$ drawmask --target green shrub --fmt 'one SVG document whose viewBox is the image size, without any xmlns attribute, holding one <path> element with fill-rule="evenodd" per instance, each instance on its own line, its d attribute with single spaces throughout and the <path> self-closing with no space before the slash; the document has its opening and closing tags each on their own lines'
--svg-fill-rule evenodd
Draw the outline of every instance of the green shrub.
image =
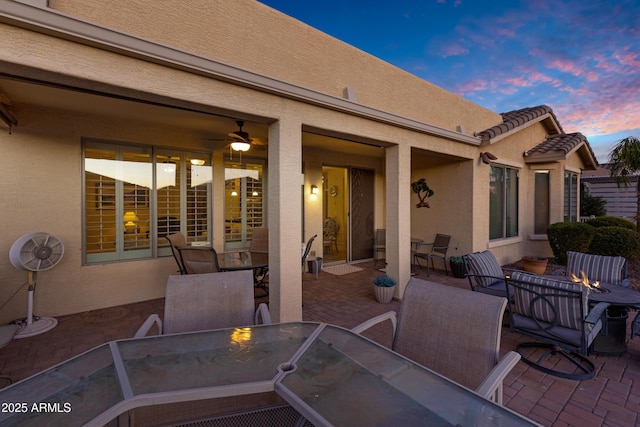
<svg viewBox="0 0 640 427">
<path fill-rule="evenodd" d="M 620 227 L 636 231 L 636 224 L 628 220 L 622 218 L 609 216 L 602 216 L 586 221 L 586 225 L 587 224 L 594 227 Z"/>
<path fill-rule="evenodd" d="M 594 233 L 589 248 L 589 253 L 600 255 L 613 256 L 622 256 L 628 259 L 636 258 L 640 256 L 640 233 L 626 228 L 613 226 L 615 227 L 598 227 L 594 229 Z"/>
<path fill-rule="evenodd" d="M 582 192 L 580 198 L 580 212 L 582 216 L 589 216 L 593 215 L 597 217 L 604 216 L 606 215 L 606 207 L 607 201 L 601 196 L 593 196 L 586 192 Z"/>
<path fill-rule="evenodd" d="M 547 231 L 548 240 L 558 264 L 566 265 L 567 261 L 566 251 L 588 252 L 592 237 L 596 228 L 583 223 L 573 222 L 562 222 L 549 225 Z"/>
</svg>

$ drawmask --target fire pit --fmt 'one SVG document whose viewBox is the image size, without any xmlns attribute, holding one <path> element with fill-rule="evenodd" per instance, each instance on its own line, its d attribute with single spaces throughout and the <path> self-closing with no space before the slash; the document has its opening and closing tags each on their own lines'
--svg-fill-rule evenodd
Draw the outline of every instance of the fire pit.
<svg viewBox="0 0 640 427">
<path fill-rule="evenodd" d="M 605 294 L 610 292 L 608 288 L 601 287 L 599 281 L 590 282 L 585 272 L 580 270 L 581 278 L 572 273 L 571 276 L 571 280 L 576 283 L 580 283 L 587 287 L 592 292 L 600 293 Z"/>
</svg>

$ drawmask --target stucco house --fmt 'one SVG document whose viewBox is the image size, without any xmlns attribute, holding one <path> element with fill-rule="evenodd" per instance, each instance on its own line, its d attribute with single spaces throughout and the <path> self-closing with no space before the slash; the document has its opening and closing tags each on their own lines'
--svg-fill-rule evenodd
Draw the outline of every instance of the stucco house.
<svg viewBox="0 0 640 427">
<path fill-rule="evenodd" d="M 1 193 L 0 302 L 10 301 L 0 311 L 0 322 L 25 316 L 26 274 L 9 264 L 9 246 L 24 233 L 45 230 L 65 242 L 65 257 L 55 268 L 40 274 L 35 311 L 41 315 L 60 315 L 162 297 L 167 276 L 177 270 L 162 234 L 181 229 L 191 244 L 212 245 L 218 252 L 248 247 L 253 227 L 269 227 L 270 307 L 275 322 L 301 319 L 300 246 L 313 235 L 322 236 L 325 218 L 334 218 L 338 225 L 336 247 L 314 244 L 316 254 L 340 263 L 372 258 L 374 229 L 387 228 L 387 272 L 399 281 L 399 299 L 410 276 L 410 243 L 412 236 L 430 241 L 437 232 L 453 235 L 451 256 L 489 249 L 505 264 L 524 255 L 552 255 L 544 234 L 548 223 L 578 219 L 580 173 L 598 165 L 584 135 L 565 133 L 551 109 L 545 105 L 497 114 L 408 73 L 253 0 L 195 0 L 169 3 L 150 0 L 0 0 L 0 152 L 3 158 Z M 428 208 L 418 208 L 410 183 L 424 177 L 435 193 Z M 241 153 L 230 148 L 235 132 L 247 132 L 251 148 Z"/>
</svg>

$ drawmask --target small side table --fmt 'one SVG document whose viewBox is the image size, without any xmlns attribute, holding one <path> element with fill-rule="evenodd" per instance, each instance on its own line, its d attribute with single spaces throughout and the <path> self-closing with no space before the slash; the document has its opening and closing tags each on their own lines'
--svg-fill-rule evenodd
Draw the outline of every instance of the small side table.
<svg viewBox="0 0 640 427">
<path fill-rule="evenodd" d="M 307 260 L 308 271 L 311 273 L 315 273 L 315 278 L 318 279 L 318 274 L 320 270 L 322 267 L 322 257 L 318 257 L 312 256 L 314 257 L 307 257 L 306 262 Z"/>
</svg>

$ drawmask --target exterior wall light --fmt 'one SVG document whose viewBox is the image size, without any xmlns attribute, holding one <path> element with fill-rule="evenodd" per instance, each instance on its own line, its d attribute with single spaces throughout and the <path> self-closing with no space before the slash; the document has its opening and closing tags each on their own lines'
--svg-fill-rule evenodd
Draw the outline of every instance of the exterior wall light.
<svg viewBox="0 0 640 427">
<path fill-rule="evenodd" d="M 318 195 L 319 193 L 319 188 L 315 185 L 311 185 L 311 194 L 314 195 Z"/>
</svg>

